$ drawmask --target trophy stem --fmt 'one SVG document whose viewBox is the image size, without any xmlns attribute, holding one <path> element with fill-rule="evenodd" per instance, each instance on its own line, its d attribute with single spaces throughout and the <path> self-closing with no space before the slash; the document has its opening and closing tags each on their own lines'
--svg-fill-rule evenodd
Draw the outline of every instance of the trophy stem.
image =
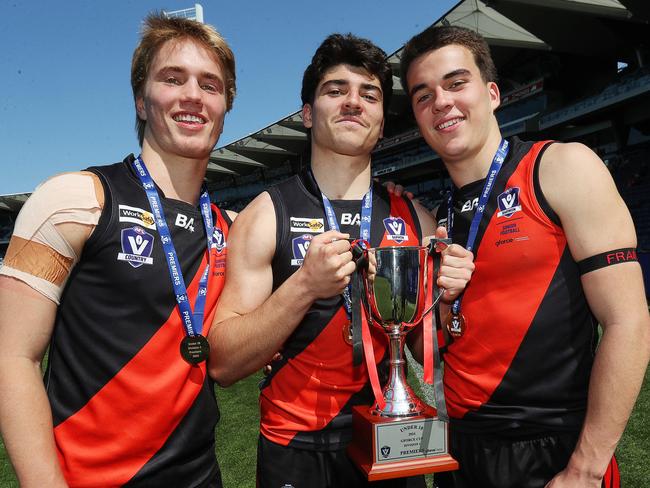
<svg viewBox="0 0 650 488">
<path fill-rule="evenodd" d="M 421 415 L 424 412 L 425 408 L 421 401 L 414 393 L 406 381 L 405 370 L 404 342 L 406 333 L 398 329 L 394 329 L 387 334 L 389 339 L 390 365 L 389 379 L 382 392 L 385 402 L 385 407 L 381 410 L 378 405 L 374 406 L 373 413 L 385 417 L 408 417 Z"/>
</svg>

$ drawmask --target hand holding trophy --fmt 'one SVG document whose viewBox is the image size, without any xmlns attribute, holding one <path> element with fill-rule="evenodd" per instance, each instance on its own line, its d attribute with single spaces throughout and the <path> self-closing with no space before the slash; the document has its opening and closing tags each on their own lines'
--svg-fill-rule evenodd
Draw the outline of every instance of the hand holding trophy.
<svg viewBox="0 0 650 488">
<path fill-rule="evenodd" d="M 390 356 L 389 378 L 381 393 L 375 391 L 376 401 L 374 407 L 358 406 L 353 408 L 353 440 L 348 449 L 349 455 L 370 481 L 456 469 L 459 465 L 448 453 L 447 417 L 443 394 L 439 355 L 435 331 L 431 342 L 434 350 L 425 351 L 425 363 L 433 358 L 437 410 L 418 398 L 407 383 L 405 375 L 404 343 L 406 334 L 422 321 L 425 316 L 436 306 L 442 294 L 433 297 L 436 270 L 440 267 L 440 252 L 450 244 L 450 240 L 433 238 L 428 247 L 388 247 L 364 249 L 356 279 L 361 279 L 361 300 L 369 323 L 382 329 L 388 335 Z M 371 380 L 377 375 L 372 352 L 367 350 L 369 341 L 364 341 L 364 353 Z"/>
</svg>

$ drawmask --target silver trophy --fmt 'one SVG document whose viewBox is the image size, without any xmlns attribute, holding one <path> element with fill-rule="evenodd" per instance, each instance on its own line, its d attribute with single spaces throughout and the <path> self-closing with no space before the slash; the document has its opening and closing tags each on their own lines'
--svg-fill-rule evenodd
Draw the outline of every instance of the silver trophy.
<svg viewBox="0 0 650 488">
<path fill-rule="evenodd" d="M 404 342 L 406 334 L 422 320 L 426 313 L 430 312 L 439 300 L 441 294 L 434 298 L 433 303 L 427 308 L 425 304 L 426 295 L 433 284 L 427 282 L 429 258 L 429 253 L 444 249 L 448 243 L 447 239 L 437 239 L 428 247 L 389 247 L 373 248 L 368 251 L 368 258 L 371 264 L 367 269 L 362 271 L 364 290 L 362 298 L 370 323 L 382 328 L 389 338 L 390 363 L 389 379 L 382 391 L 385 402 L 384 409 L 375 403 L 374 413 L 384 417 L 409 417 L 421 415 L 427 407 L 415 394 L 406 381 L 405 372 Z"/>
<path fill-rule="evenodd" d="M 431 357 L 424 357 L 428 361 L 433 360 L 437 408 L 429 406 L 417 397 L 407 383 L 405 376 L 404 342 L 406 334 L 414 327 L 436 306 L 442 294 L 433 297 L 427 308 L 427 295 L 435 283 L 427 283 L 430 262 L 440 263 L 437 253 L 449 245 L 449 239 L 433 239 L 428 247 L 381 247 L 364 251 L 364 262 L 360 266 L 362 285 L 357 284 L 369 323 L 381 328 L 387 334 L 389 341 L 390 363 L 389 379 L 382 391 L 384 407 L 379 399 L 372 408 L 360 404 L 352 408 L 353 438 L 347 450 L 349 456 L 370 481 L 458 469 L 458 464 L 449 453 L 447 419 L 436 338 L 433 333 Z M 432 274 L 435 280 L 436 269 Z"/>
</svg>

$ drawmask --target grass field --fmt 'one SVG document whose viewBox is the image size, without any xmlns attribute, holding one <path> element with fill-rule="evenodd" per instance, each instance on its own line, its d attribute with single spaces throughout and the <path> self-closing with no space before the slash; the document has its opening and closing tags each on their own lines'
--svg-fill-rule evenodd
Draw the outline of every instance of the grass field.
<svg viewBox="0 0 650 488">
<path fill-rule="evenodd" d="M 255 484 L 255 458 L 259 419 L 257 398 L 258 392 L 257 385 L 261 376 L 253 376 L 227 389 L 216 389 L 222 416 L 217 429 L 217 454 L 222 470 L 225 488 L 253 488 Z M 624 488 L 650 488 L 650 372 L 648 372 L 640 395 L 617 453 L 622 474 Z M 4 450 L 4 446 L 0 443 L 0 488 L 18 488 L 13 471 Z"/>
</svg>

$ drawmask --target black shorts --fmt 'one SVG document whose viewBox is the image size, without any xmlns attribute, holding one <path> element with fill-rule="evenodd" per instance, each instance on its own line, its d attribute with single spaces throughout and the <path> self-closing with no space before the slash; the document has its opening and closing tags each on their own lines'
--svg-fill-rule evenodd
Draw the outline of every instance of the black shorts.
<svg viewBox="0 0 650 488">
<path fill-rule="evenodd" d="M 435 474 L 435 480 L 439 488 L 543 488 L 554 476 L 565 468 L 577 442 L 579 433 L 556 433 L 552 435 L 535 437 L 522 440 L 486 434 L 482 435 L 461 433 L 450 429 L 450 449 L 453 456 L 459 463 L 460 467 L 459 471 Z M 603 488 L 620 488 L 620 479 L 615 458 L 612 458 L 603 482 Z"/>
<path fill-rule="evenodd" d="M 258 440 L 257 463 L 257 488 L 360 488 L 364 487 L 373 488 L 426 488 L 424 476 L 380 481 L 369 483 L 360 470 L 356 468 L 346 454 L 345 449 L 334 451 L 319 451 L 293 448 L 279 445 L 272 442 L 260 435 Z"/>
</svg>

